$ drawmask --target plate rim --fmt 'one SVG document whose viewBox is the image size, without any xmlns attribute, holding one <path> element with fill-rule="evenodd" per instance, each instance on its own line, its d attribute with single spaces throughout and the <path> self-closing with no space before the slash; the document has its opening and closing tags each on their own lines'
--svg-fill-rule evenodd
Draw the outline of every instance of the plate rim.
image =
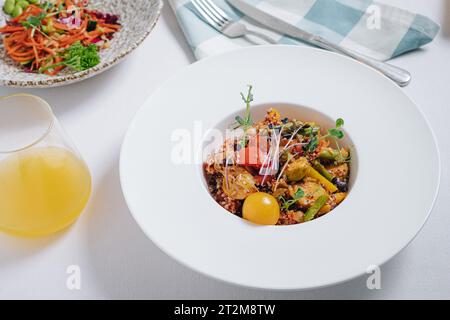
<svg viewBox="0 0 450 320">
<path fill-rule="evenodd" d="M 238 286 L 238 287 L 286 292 L 293 291 L 300 291 L 330 287 L 353 280 L 368 273 L 363 271 L 347 278 L 321 285 L 314 285 L 299 287 L 273 286 L 260 286 L 222 278 L 213 274 L 198 269 L 187 262 L 180 259 L 170 252 L 164 247 L 159 245 L 140 223 L 133 211 L 133 206 L 126 191 L 124 173 L 125 154 L 130 137 L 139 115 L 151 99 L 164 87 L 169 83 L 198 65 L 206 63 L 210 60 L 240 51 L 263 50 L 274 45 L 259 45 L 254 46 L 238 48 L 218 54 L 206 57 L 191 64 L 183 68 L 161 83 L 145 100 L 134 115 L 126 131 L 120 148 L 119 165 L 119 174 L 121 189 L 126 203 L 133 218 L 144 233 L 153 243 L 159 249 L 178 263 L 198 273 L 221 282 Z M 413 98 L 408 95 L 403 88 L 398 87 L 396 83 L 370 67 L 349 57 L 340 54 L 325 50 L 307 46 L 300 46 L 279 44 L 275 46 L 298 50 L 306 50 L 319 52 L 358 64 L 389 83 L 405 98 L 413 105 L 427 125 L 436 151 L 437 169 L 437 178 L 433 198 L 428 210 L 420 226 L 414 234 L 402 247 L 379 263 L 378 266 L 382 266 L 396 256 L 407 247 L 414 240 L 424 227 L 432 212 L 439 194 L 442 176 L 442 165 L 441 154 L 436 134 L 428 118 Z"/>
</svg>

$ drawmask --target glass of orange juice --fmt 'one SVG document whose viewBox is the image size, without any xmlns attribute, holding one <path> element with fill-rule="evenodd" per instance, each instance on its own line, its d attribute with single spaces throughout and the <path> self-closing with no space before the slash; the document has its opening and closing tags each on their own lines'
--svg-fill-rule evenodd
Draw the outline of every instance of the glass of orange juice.
<svg viewBox="0 0 450 320">
<path fill-rule="evenodd" d="M 91 177 L 87 166 L 65 134 L 47 102 L 38 97 L 27 94 L 15 94 L 7 96 L 0 97 L 0 230 L 17 236 L 41 236 L 51 234 L 65 228 L 73 223 L 84 209 L 91 193 Z"/>
</svg>

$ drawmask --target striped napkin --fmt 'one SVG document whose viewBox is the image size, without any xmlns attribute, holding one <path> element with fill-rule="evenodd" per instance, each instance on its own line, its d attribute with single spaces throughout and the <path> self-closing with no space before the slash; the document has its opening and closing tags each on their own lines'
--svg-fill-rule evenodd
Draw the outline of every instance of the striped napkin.
<svg viewBox="0 0 450 320">
<path fill-rule="evenodd" d="M 327 40 L 379 60 L 386 60 L 404 53 L 418 48 L 432 41 L 440 29 L 438 25 L 427 17 L 372 0 L 244 0 L 250 4 L 289 23 L 316 35 L 320 35 Z M 195 9 L 189 0 L 169 0 L 181 27 L 197 59 L 245 46 L 249 46 L 257 44 L 267 44 L 262 40 L 252 36 L 230 39 L 216 31 L 199 17 Z M 280 44 L 305 45 L 303 42 L 268 30 L 233 8 L 224 0 L 212 0 L 233 18 L 273 38 Z"/>
</svg>

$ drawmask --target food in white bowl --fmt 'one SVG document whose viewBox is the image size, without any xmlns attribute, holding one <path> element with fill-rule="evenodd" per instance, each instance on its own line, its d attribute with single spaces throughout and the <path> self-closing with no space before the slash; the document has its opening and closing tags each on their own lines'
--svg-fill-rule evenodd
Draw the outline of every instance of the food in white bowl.
<svg viewBox="0 0 450 320">
<path fill-rule="evenodd" d="M 257 224 L 266 225 L 289 225 L 307 222 L 329 213 L 347 197 L 351 158 L 350 149 L 342 145 L 340 140 L 344 138 L 343 126 L 345 121 L 340 118 L 335 121 L 334 127 L 325 129 L 314 122 L 285 117 L 275 108 L 269 108 L 262 120 L 256 121 L 252 118 L 251 104 L 253 100 L 252 87 L 249 85 L 248 94 L 240 94 L 246 105 L 245 115 L 235 117 L 235 122 L 231 124 L 225 140 L 219 148 L 208 156 L 204 164 L 204 172 L 210 194 L 222 207 L 234 214 Z"/>
<path fill-rule="evenodd" d="M 364 275 L 370 266 L 381 266 L 409 243 L 420 230 L 429 216 L 438 190 L 440 175 L 439 154 L 432 130 L 418 107 L 397 85 L 377 72 L 350 59 L 321 50 L 292 46 L 257 46 L 230 52 L 199 61 L 178 74 L 161 86 L 144 104 L 133 120 L 122 147 L 120 163 L 121 185 L 131 214 L 147 236 L 167 254 L 188 267 L 215 278 L 241 285 L 269 289 L 306 289 L 330 285 Z M 283 117 L 317 123 L 325 131 L 336 126 L 336 119 L 345 119 L 345 136 L 339 140 L 341 147 L 349 149 L 351 157 L 348 194 L 344 201 L 327 214 L 308 222 L 284 226 L 254 224 L 227 211 L 212 198 L 204 174 L 204 160 L 224 142 L 213 138 L 219 132 L 225 132 L 238 116 L 243 117 L 245 113 L 239 92 L 248 84 L 254 84 L 254 100 L 250 112 L 255 122 L 263 120 L 268 109 L 276 108 Z M 180 147 L 185 144 L 193 148 L 180 157 Z"/>
</svg>

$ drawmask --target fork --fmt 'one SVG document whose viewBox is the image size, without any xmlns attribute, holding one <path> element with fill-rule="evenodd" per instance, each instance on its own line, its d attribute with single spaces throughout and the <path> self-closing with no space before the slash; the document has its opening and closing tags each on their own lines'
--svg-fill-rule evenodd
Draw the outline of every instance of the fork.
<svg viewBox="0 0 450 320">
<path fill-rule="evenodd" d="M 191 0 L 191 2 L 199 13 L 210 25 L 223 34 L 231 38 L 235 38 L 250 35 L 254 35 L 259 37 L 271 44 L 278 44 L 273 38 L 257 31 L 248 29 L 244 24 L 233 20 L 230 16 L 219 7 L 212 0 Z M 396 82 L 399 86 L 403 87 L 409 84 L 411 80 L 411 76 L 409 72 L 405 70 L 387 63 L 371 58 L 337 45 L 331 43 L 320 37 L 315 37 L 314 41 L 310 41 L 313 45 L 348 56 L 365 64 L 377 70 Z"/>
<path fill-rule="evenodd" d="M 262 39 L 271 44 L 276 44 L 277 42 L 270 37 L 264 34 L 254 30 L 248 29 L 245 24 L 239 22 L 233 21 L 233 19 L 213 2 L 210 0 L 191 0 L 191 2 L 201 16 L 213 27 L 218 31 L 222 33 L 226 36 L 232 38 L 236 38 L 245 36 L 249 35 L 253 35 L 258 37 Z"/>
</svg>

